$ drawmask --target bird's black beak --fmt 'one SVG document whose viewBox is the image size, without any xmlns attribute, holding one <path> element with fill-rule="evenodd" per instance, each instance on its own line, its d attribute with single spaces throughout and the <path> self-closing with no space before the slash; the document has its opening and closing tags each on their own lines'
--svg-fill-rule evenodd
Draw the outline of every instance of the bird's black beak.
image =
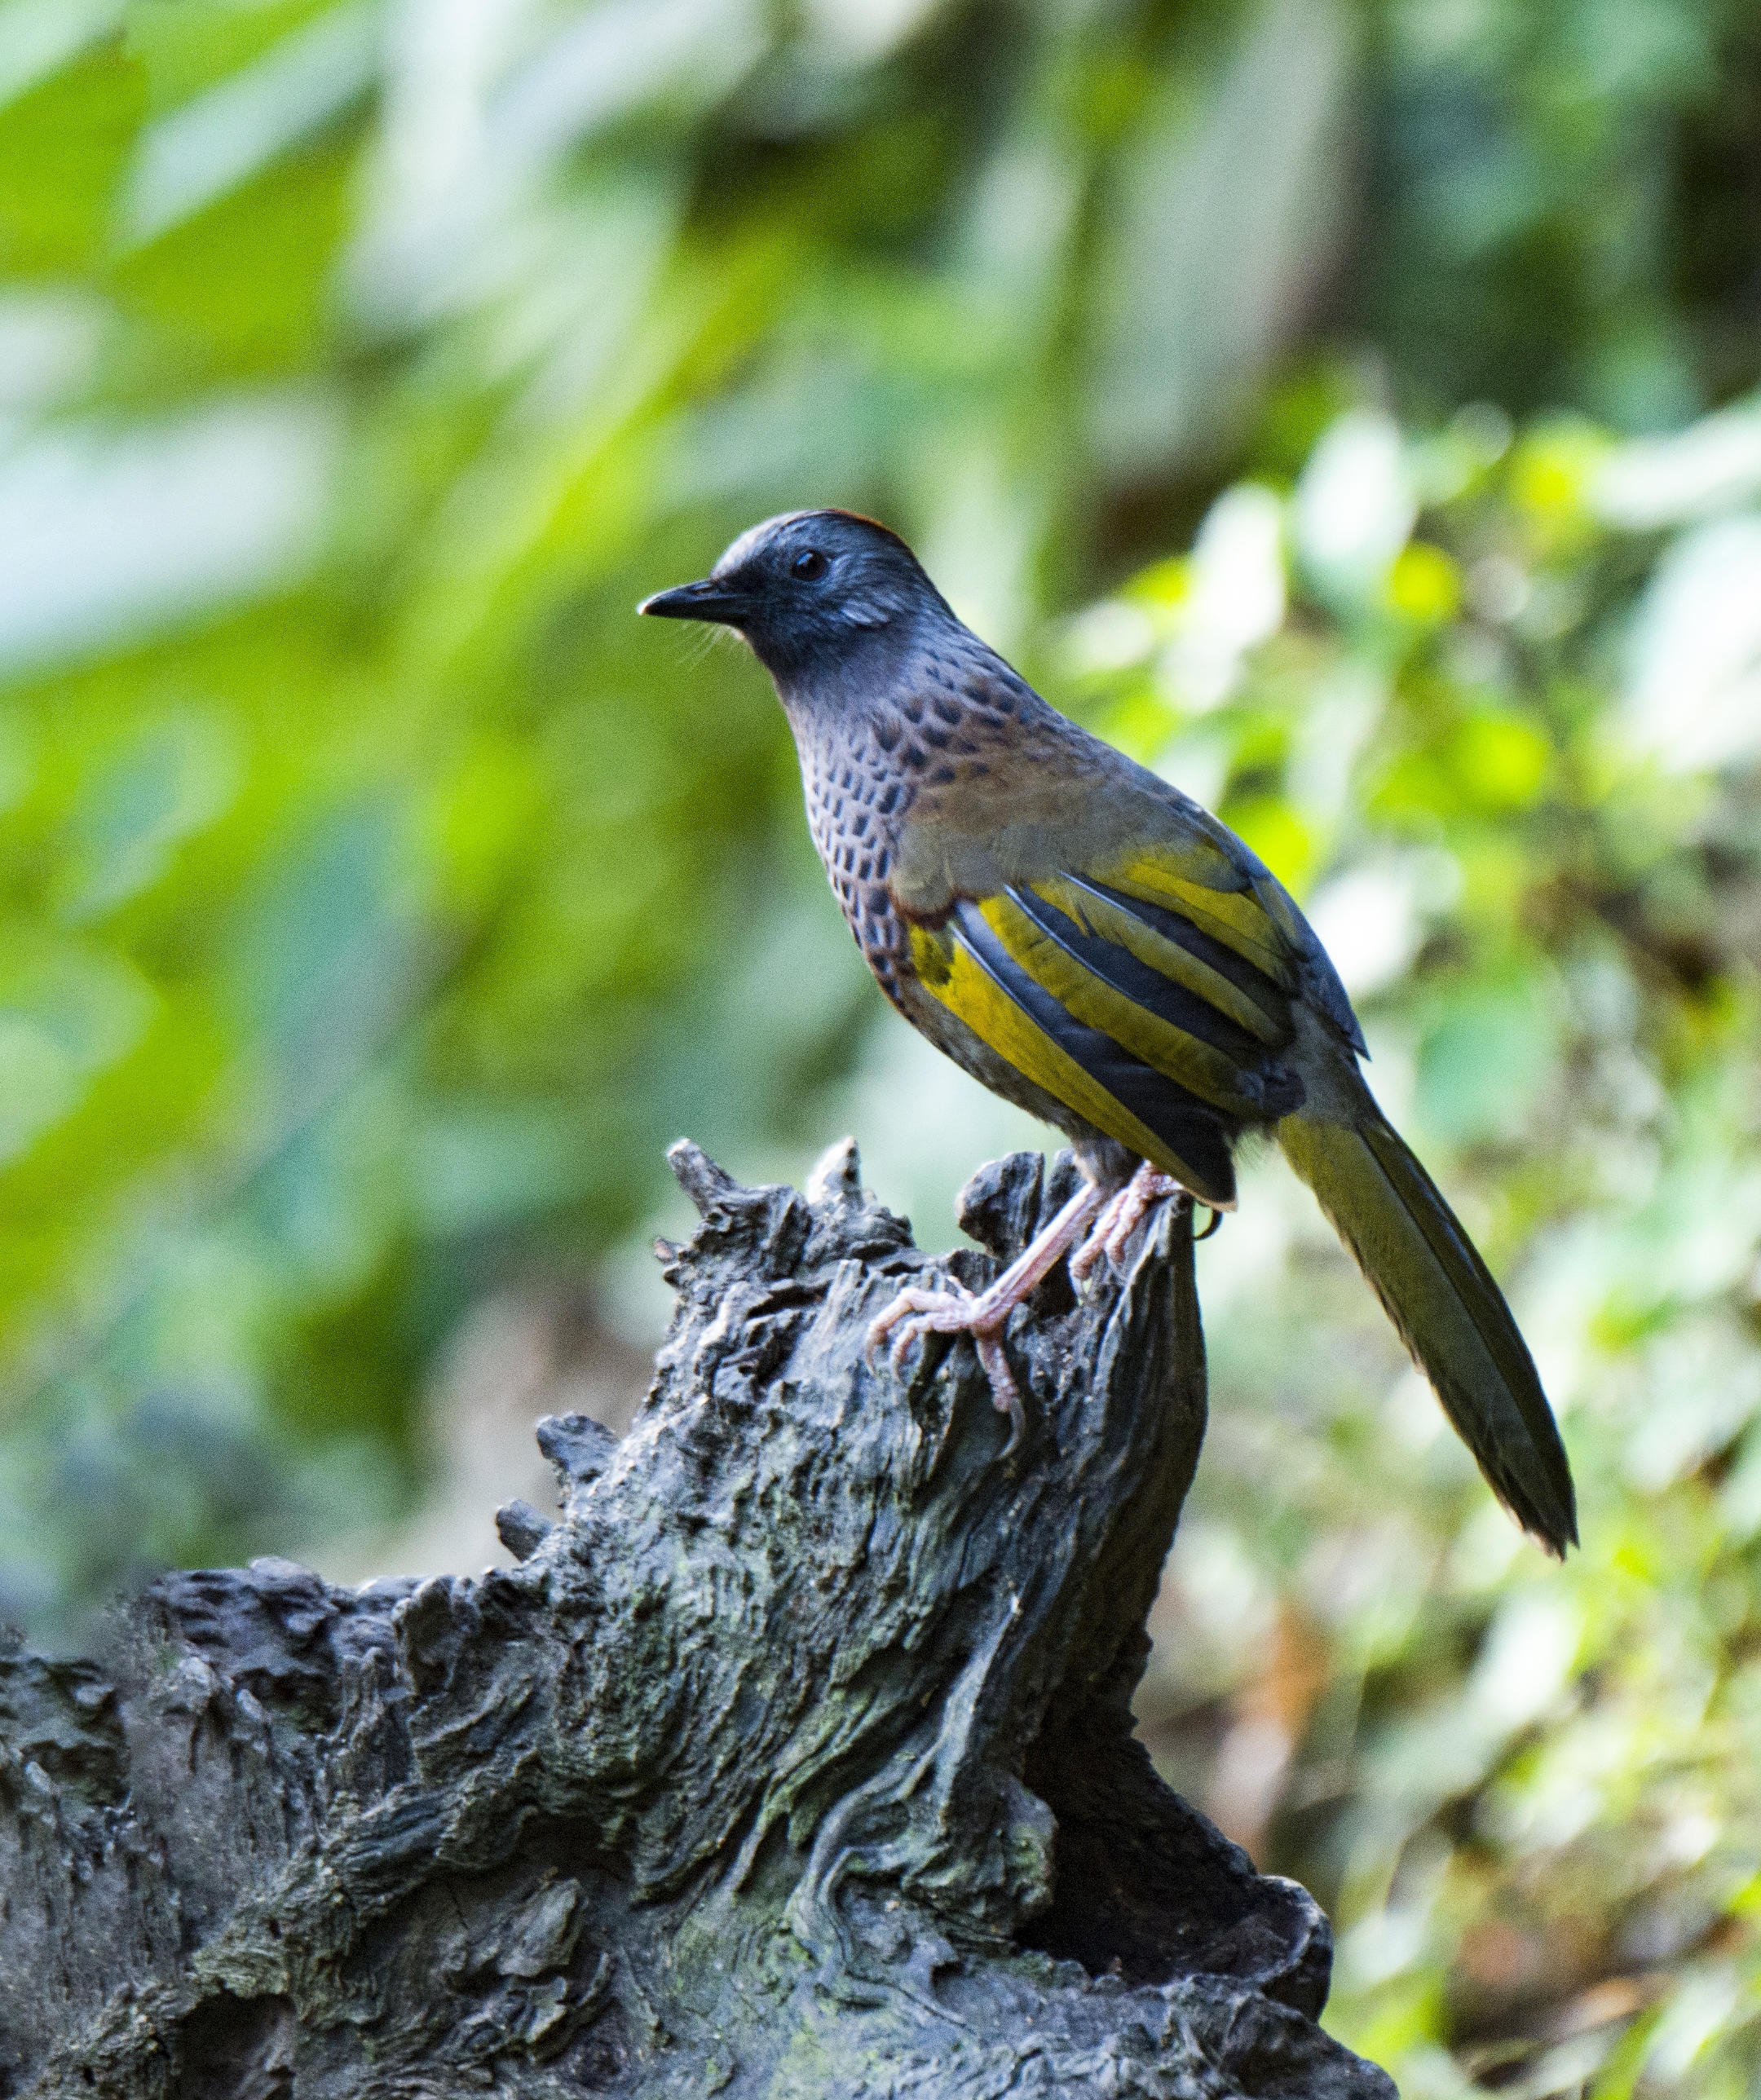
<svg viewBox="0 0 1761 2100">
<path fill-rule="evenodd" d="M 641 615 L 738 625 L 752 608 L 751 594 L 730 587 L 727 583 L 712 578 L 678 586 L 647 597 L 636 608 Z"/>
</svg>

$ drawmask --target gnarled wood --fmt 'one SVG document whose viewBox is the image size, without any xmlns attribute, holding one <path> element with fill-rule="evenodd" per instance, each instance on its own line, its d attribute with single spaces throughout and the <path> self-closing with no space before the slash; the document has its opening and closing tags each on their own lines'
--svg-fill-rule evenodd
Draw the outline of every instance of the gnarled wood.
<svg viewBox="0 0 1761 2100">
<path fill-rule="evenodd" d="M 679 1303 L 647 1401 L 621 1442 L 577 1415 L 539 1426 L 565 1494 L 557 1520 L 519 1504 L 501 1514 L 514 1570 L 342 1591 L 287 1562 L 166 1577 L 121 1615 L 111 1652 L 95 1664 L 0 1654 L 0 2093 L 295 2097 L 460 2093 L 782 2096 L 1256 2095 L 1387 2100 L 1388 2081 L 1321 2033 L 1331 1936 L 1305 1891 L 1266 1877 L 1156 1778 L 1130 1729 L 1145 1616 L 1203 1438 L 1206 1387 L 1188 1211 L 1166 1206 L 1124 1277 L 1101 1279 L 1079 1305 L 1060 1272 L 1017 1319 L 1009 1348 L 1031 1412 L 1026 1446 L 1013 1459 L 969 1343 L 932 1351 L 903 1381 L 864 1361 L 867 1326 L 904 1278 L 982 1280 L 984 1255 L 929 1260 L 858 1184 L 853 1145 L 823 1161 L 807 1191 L 740 1188 L 691 1146 L 673 1157 L 703 1222 L 687 1247 L 663 1250 Z M 1068 1192 L 1070 1168 L 1023 1154 L 984 1170 L 964 1194 L 963 1223 L 1003 1260 Z"/>
</svg>

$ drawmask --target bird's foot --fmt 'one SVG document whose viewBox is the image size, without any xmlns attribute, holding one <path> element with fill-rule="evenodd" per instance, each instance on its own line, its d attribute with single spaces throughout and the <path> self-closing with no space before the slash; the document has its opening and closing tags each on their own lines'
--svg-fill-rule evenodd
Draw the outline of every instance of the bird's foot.
<svg viewBox="0 0 1761 2100">
<path fill-rule="evenodd" d="M 1013 1452 L 1025 1438 L 1025 1414 L 1020 1392 L 1007 1359 L 1002 1337 L 1011 1312 L 1027 1298 L 1088 1226 L 1103 1202 L 1099 1191 L 1086 1184 L 1021 1255 L 982 1293 L 973 1295 L 957 1284 L 944 1291 L 907 1286 L 878 1316 L 869 1329 L 867 1346 L 870 1356 L 885 1343 L 889 1343 L 889 1361 L 895 1373 L 901 1372 L 912 1346 L 932 1333 L 970 1335 L 989 1383 L 993 1405 L 1011 1418 L 1012 1433 L 1004 1456 Z"/>
<path fill-rule="evenodd" d="M 1072 1280 L 1080 1285 L 1104 1259 L 1114 1268 L 1123 1268 L 1130 1240 L 1147 1215 L 1163 1200 L 1185 1193 L 1181 1183 L 1146 1161 L 1141 1162 L 1130 1180 L 1105 1202 L 1084 1242 L 1070 1257 L 1070 1269 Z"/>
<path fill-rule="evenodd" d="M 1008 1449 L 1013 1452 L 1025 1434 L 1025 1414 L 1018 1388 L 1003 1346 L 1003 1330 L 1018 1298 L 1004 1304 L 995 1301 L 995 1286 L 977 1296 L 956 1285 L 950 1290 L 933 1290 L 914 1286 L 905 1288 L 874 1321 L 867 1343 L 871 1352 L 889 1341 L 889 1360 L 894 1374 L 901 1374 L 912 1347 L 931 1334 L 970 1335 L 989 1383 L 993 1405 L 1011 1418 L 1012 1434 Z"/>
</svg>

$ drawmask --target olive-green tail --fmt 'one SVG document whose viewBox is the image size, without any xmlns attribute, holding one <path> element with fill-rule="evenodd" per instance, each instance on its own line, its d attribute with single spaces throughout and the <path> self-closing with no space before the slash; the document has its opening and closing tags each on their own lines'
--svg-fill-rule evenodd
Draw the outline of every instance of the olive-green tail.
<svg viewBox="0 0 1761 2100">
<path fill-rule="evenodd" d="M 1532 1359 L 1499 1289 L 1451 1210 L 1412 1152 L 1365 1095 L 1362 1114 L 1351 1123 L 1293 1114 L 1276 1126 L 1279 1143 L 1296 1173 L 1307 1182 L 1353 1255 L 1494 1493 L 1524 1526 L 1559 1555 L 1578 1542 L 1573 1489 L 1568 1461 Z"/>
</svg>

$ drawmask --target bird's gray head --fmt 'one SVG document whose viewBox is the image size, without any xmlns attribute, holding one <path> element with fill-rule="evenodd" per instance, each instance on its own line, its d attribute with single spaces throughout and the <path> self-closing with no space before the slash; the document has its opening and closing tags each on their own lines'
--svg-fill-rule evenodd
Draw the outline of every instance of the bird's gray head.
<svg viewBox="0 0 1761 2100">
<path fill-rule="evenodd" d="M 752 527 L 731 543 L 706 580 L 656 593 L 638 606 L 642 614 L 719 623 L 739 631 L 781 686 L 815 672 L 832 670 L 890 631 L 902 638 L 923 615 L 953 620 L 953 615 L 905 543 L 886 528 L 863 517 L 835 509 L 783 514 Z"/>
</svg>

